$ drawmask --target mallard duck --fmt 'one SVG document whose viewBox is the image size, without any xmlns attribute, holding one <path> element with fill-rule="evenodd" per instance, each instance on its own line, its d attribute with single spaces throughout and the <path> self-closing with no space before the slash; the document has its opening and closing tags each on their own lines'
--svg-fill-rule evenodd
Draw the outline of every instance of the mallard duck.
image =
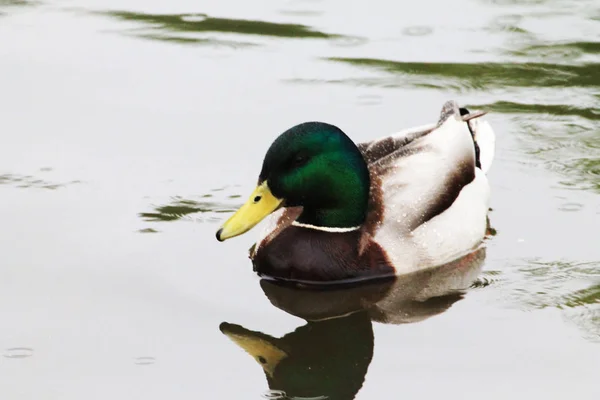
<svg viewBox="0 0 600 400">
<path fill-rule="evenodd" d="M 450 100 L 443 107 L 437 123 L 410 129 L 369 142 L 356 144 L 338 127 L 323 122 L 306 122 L 293 127 L 277 137 L 266 153 L 256 187 L 246 203 L 223 224 L 216 234 L 218 240 L 222 241 L 245 233 L 269 215 L 264 231 L 249 253 L 255 270 L 260 276 L 303 283 L 312 283 L 355 280 L 401 275 L 451 262 L 479 247 L 486 235 L 490 190 L 486 174 L 493 160 L 495 137 L 490 125 L 481 119 L 483 112 L 470 112 Z"/>
</svg>

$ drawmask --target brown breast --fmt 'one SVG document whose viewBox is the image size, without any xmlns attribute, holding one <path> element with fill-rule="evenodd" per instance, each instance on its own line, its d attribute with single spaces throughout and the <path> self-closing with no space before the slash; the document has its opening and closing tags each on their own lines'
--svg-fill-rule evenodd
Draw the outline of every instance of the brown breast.
<svg viewBox="0 0 600 400">
<path fill-rule="evenodd" d="M 335 233 L 294 226 L 289 226 L 267 243 L 261 246 L 253 258 L 254 269 L 260 275 L 285 280 L 315 282 L 327 282 L 339 280 L 372 278 L 395 275 L 395 271 L 384 251 L 380 246 L 369 238 L 365 241 L 363 230 L 341 233 Z"/>
</svg>

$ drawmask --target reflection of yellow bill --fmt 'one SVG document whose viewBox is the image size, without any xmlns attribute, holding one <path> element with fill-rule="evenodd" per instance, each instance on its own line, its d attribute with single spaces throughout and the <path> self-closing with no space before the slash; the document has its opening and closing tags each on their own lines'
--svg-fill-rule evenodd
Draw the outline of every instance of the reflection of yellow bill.
<svg viewBox="0 0 600 400">
<path fill-rule="evenodd" d="M 282 360 L 288 356 L 286 352 L 281 349 L 276 345 L 264 339 L 254 335 L 251 331 L 245 332 L 238 332 L 234 333 L 222 328 L 222 330 L 225 335 L 249 354 L 259 363 L 267 374 L 272 377 L 276 368 Z"/>
<path fill-rule="evenodd" d="M 222 241 L 243 234 L 249 230 L 274 211 L 280 206 L 282 199 L 274 197 L 265 181 L 255 189 L 246 203 L 232 216 L 225 222 L 216 234 L 217 240 Z"/>
</svg>

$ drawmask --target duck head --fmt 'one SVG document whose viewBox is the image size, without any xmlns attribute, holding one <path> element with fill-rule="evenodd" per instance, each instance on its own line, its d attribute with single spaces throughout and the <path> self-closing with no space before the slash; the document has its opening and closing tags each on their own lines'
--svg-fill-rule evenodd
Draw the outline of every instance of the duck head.
<svg viewBox="0 0 600 400">
<path fill-rule="evenodd" d="M 302 212 L 298 218 L 297 222 L 319 227 L 344 228 L 360 226 L 365 221 L 369 196 L 370 178 L 367 166 L 358 148 L 344 132 L 335 126 L 319 122 L 308 122 L 293 127 L 280 135 L 272 144 L 265 155 L 257 186 L 243 206 L 223 224 L 216 234 L 217 240 L 222 241 L 245 233 L 274 211 L 281 207 L 302 207 Z"/>
</svg>

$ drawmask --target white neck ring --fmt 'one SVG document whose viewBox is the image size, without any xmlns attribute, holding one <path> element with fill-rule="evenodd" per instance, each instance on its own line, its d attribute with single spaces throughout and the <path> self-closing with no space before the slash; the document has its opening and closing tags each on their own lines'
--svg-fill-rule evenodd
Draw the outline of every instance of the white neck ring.
<svg viewBox="0 0 600 400">
<path fill-rule="evenodd" d="M 297 221 L 293 221 L 292 224 L 294 226 L 305 228 L 322 231 L 334 233 L 342 233 L 356 231 L 360 229 L 360 226 L 350 227 L 327 227 L 301 223 Z"/>
</svg>

